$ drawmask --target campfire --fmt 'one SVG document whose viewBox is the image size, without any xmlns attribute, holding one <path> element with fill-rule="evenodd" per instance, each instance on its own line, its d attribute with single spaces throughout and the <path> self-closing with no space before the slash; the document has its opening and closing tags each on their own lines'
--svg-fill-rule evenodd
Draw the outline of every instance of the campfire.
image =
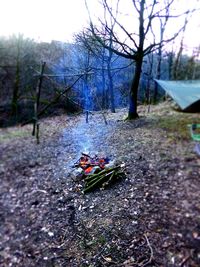
<svg viewBox="0 0 200 267">
<path fill-rule="evenodd" d="M 100 157 L 99 158 L 96 154 L 94 157 L 91 157 L 90 155 L 83 153 L 82 154 L 82 155 L 78 161 L 76 162 L 74 166 L 82 168 L 83 171 L 85 175 L 87 175 L 95 172 L 95 171 L 104 169 L 106 165 L 107 164 L 109 163 L 109 159 L 108 158 Z"/>
<path fill-rule="evenodd" d="M 124 171 L 123 171 L 125 166 L 124 164 L 118 165 L 110 164 L 110 162 L 109 158 L 105 157 L 99 157 L 96 155 L 93 157 L 87 154 L 83 153 L 82 154 L 82 155 L 78 161 L 74 164 L 74 167 L 83 169 L 82 170 L 82 177 L 85 181 L 85 187 L 83 191 L 85 193 L 86 193 L 93 190 L 94 188 L 99 187 L 103 189 L 124 175 Z"/>
</svg>

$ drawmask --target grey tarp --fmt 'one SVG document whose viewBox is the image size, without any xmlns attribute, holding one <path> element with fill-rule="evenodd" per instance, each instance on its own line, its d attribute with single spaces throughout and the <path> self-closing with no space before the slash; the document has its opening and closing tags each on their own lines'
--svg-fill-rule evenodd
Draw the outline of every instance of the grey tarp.
<svg viewBox="0 0 200 267">
<path fill-rule="evenodd" d="M 200 80 L 176 81 L 170 81 L 156 80 L 157 83 L 171 96 L 180 107 L 183 110 L 185 110 L 192 106 L 194 103 L 198 103 L 199 105 L 198 101 L 200 101 Z M 200 109 L 200 104 L 199 107 Z"/>
</svg>

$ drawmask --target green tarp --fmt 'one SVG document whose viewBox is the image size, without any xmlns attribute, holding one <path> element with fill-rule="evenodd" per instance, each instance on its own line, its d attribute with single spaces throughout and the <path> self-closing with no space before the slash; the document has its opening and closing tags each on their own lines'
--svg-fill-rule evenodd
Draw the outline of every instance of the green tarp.
<svg viewBox="0 0 200 267">
<path fill-rule="evenodd" d="M 198 103 L 200 100 L 200 80 L 177 81 L 170 81 L 156 80 L 157 83 L 171 96 L 180 107 L 183 111 L 191 107 L 196 103 L 200 110 L 200 103 Z"/>
</svg>

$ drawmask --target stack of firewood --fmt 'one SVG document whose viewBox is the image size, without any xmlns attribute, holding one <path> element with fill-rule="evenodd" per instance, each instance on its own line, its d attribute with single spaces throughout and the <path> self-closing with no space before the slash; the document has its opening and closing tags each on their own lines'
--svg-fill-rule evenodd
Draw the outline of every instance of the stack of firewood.
<svg viewBox="0 0 200 267">
<path fill-rule="evenodd" d="M 83 192 L 86 193 L 87 193 L 95 189 L 96 188 L 101 188 L 103 189 L 108 186 L 115 182 L 117 180 L 123 177 L 124 173 L 124 164 L 122 164 L 120 165 L 108 168 L 106 168 L 102 170 L 97 173 L 86 175 L 84 181 L 85 179 L 85 186 Z"/>
</svg>

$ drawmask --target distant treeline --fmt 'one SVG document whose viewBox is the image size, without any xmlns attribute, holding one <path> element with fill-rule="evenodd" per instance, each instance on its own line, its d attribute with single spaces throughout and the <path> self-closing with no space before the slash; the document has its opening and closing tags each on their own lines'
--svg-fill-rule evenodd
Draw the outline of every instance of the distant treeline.
<svg viewBox="0 0 200 267">
<path fill-rule="evenodd" d="M 36 96 L 35 92 L 39 76 L 42 63 L 46 62 L 42 84 L 39 110 L 49 105 L 44 114 L 56 114 L 61 111 L 65 110 L 69 112 L 73 112 L 81 109 L 86 110 L 110 109 L 114 112 L 115 108 L 127 106 L 130 86 L 134 65 L 130 60 L 118 56 L 94 44 L 94 49 L 88 48 L 78 39 L 73 43 L 64 43 L 56 41 L 49 43 L 37 43 L 32 40 L 25 38 L 21 35 L 5 38 L 0 38 L 0 126 L 10 125 L 14 123 L 23 122 L 29 119 L 33 116 L 33 108 Z M 154 80 L 156 76 L 158 62 L 161 63 L 160 79 L 200 79 L 200 63 L 198 59 L 199 51 L 197 51 L 191 56 L 184 55 L 184 50 L 176 52 L 170 51 L 163 51 L 161 60 L 158 54 L 153 53 L 145 57 L 142 73 L 142 77 L 140 81 L 139 101 L 147 103 L 155 103 L 163 97 L 164 93 L 160 88 L 156 88 Z M 66 88 L 71 86 L 81 75 L 79 81 L 69 90 L 59 98 L 57 96 L 63 92 Z"/>
</svg>

